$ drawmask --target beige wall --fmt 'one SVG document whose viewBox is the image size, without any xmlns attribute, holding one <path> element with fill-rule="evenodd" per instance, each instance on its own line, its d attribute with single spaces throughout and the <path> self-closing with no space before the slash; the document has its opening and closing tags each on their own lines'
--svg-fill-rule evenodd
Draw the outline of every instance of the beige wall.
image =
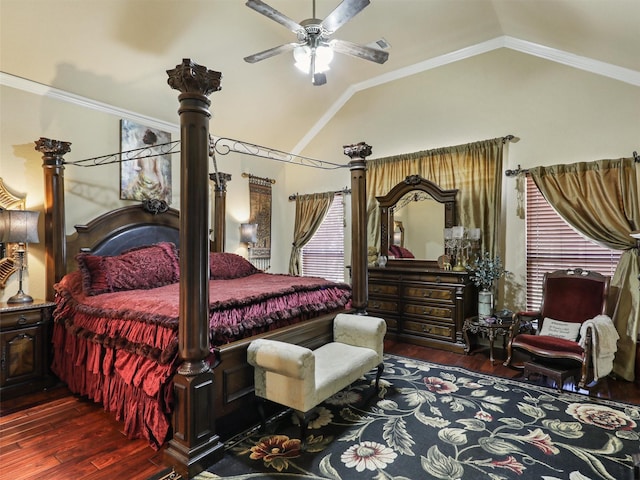
<svg viewBox="0 0 640 480">
<path fill-rule="evenodd" d="M 343 145 L 364 141 L 373 146 L 373 158 L 465 143 L 512 134 L 521 139 L 508 146 L 504 169 L 630 156 L 639 147 L 640 131 L 637 120 L 640 109 L 640 88 L 624 83 L 509 50 L 499 50 L 357 93 L 313 140 L 302 154 L 338 163 L 348 163 L 342 151 Z M 13 191 L 27 194 L 27 208 L 41 209 L 43 201 L 41 155 L 33 149 L 33 141 L 42 136 L 72 142 L 72 152 L 65 157 L 71 161 L 119 151 L 119 117 L 4 86 L 0 90 L 2 101 L 0 132 L 0 176 Z M 291 193 L 309 193 L 340 189 L 351 184 L 348 169 L 326 171 L 282 164 L 235 154 L 218 157 L 218 169 L 234 176 L 228 188 L 227 251 L 245 252 L 239 241 L 239 224 L 247 220 L 249 212 L 247 179 L 240 176 L 242 172 L 275 178 L 272 232 L 272 272 L 285 272 L 288 266 L 293 228 L 294 204 L 287 199 Z M 116 165 L 85 169 L 68 166 L 65 173 L 67 196 L 67 231 L 71 233 L 74 223 L 84 223 L 98 214 L 126 203 L 118 200 L 119 171 Z M 523 306 L 524 247 L 524 222 L 515 214 L 518 195 L 516 179 L 505 177 L 503 203 L 504 255 L 507 269 L 513 272 L 506 282 L 506 307 Z M 37 297 L 44 295 L 43 244 L 29 247 L 29 270 L 25 283 L 26 291 Z M 14 274 L 0 299 L 4 300 L 18 291 Z M 178 207 L 178 162 L 174 162 L 174 206 Z M 213 134 L 224 120 L 214 118 L 210 127 Z M 347 265 L 350 261 L 349 227 L 347 231 Z"/>
<path fill-rule="evenodd" d="M 43 210 L 44 195 L 42 155 L 34 149 L 34 141 L 41 137 L 71 142 L 71 151 L 64 157 L 67 163 L 120 151 L 120 116 L 110 114 L 2 85 L 0 92 L 2 103 L 0 133 L 0 176 L 13 193 L 25 195 L 27 209 Z M 291 241 L 283 237 L 278 213 L 288 204 L 284 178 L 284 165 L 253 158 L 245 155 L 217 155 L 218 170 L 232 175 L 232 181 L 228 184 L 226 250 L 243 255 L 247 254 L 245 246 L 239 242 L 239 225 L 249 218 L 249 201 L 248 180 L 240 175 L 244 172 L 275 179 L 274 190 L 272 235 L 274 271 L 282 265 L 288 266 L 288 251 L 283 253 L 281 245 L 290 245 Z M 71 165 L 65 166 L 66 232 L 71 235 L 75 224 L 85 224 L 97 215 L 134 202 L 119 200 L 119 164 L 110 164 L 87 168 Z M 44 222 L 41 214 L 39 231 L 41 243 L 28 245 L 28 267 L 24 280 L 24 291 L 37 298 L 43 298 L 45 290 L 44 271 Z M 179 153 L 172 156 L 172 207 L 179 209 Z M 0 301 L 4 301 L 18 291 L 17 274 L 10 277 L 5 289 L 0 291 Z M 179 139 L 178 119 L 176 113 L 176 127 L 168 127 L 173 139 Z"/>
<path fill-rule="evenodd" d="M 630 157 L 640 146 L 640 129 L 636 114 L 640 109 L 640 88 L 621 82 L 506 49 L 502 49 L 458 62 L 358 93 L 338 113 L 305 150 L 305 154 L 318 158 L 337 159 L 340 145 L 364 141 L 373 146 L 373 158 L 467 143 L 512 134 L 521 140 L 508 146 L 503 169 L 525 168 L 541 165 L 561 164 L 610 158 Z M 503 255 L 509 274 L 500 304 L 512 308 L 524 306 L 525 247 L 524 220 L 517 216 L 518 182 L 515 178 L 503 177 Z M 302 192 L 313 185 L 310 177 L 308 182 L 297 185 Z"/>
</svg>

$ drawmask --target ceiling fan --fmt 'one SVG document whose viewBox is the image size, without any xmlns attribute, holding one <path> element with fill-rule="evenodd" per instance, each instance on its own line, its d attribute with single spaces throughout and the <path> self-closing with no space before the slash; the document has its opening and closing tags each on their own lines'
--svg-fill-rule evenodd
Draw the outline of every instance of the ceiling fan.
<svg viewBox="0 0 640 480">
<path fill-rule="evenodd" d="M 329 38 L 334 32 L 370 4 L 370 0 L 344 0 L 323 20 L 315 18 L 315 0 L 313 0 L 313 7 L 312 18 L 303 20 L 299 24 L 260 0 L 248 0 L 245 5 L 284 26 L 297 35 L 297 42 L 283 44 L 243 58 L 247 63 L 254 63 L 285 52 L 293 51 L 296 66 L 302 70 L 310 73 L 313 85 L 318 86 L 326 83 L 326 76 L 324 72 L 328 69 L 334 51 L 382 64 L 388 59 L 388 52 L 378 49 L 342 40 Z"/>
</svg>

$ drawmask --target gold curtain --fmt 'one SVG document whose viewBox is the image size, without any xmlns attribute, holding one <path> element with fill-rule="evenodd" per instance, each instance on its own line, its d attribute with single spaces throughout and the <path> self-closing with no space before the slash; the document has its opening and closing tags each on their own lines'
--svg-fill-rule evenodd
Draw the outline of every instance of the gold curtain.
<svg viewBox="0 0 640 480">
<path fill-rule="evenodd" d="M 382 158 L 367 162 L 367 218 L 368 244 L 378 246 L 380 242 L 380 223 L 379 210 L 376 197 L 387 194 L 394 186 L 410 175 L 416 174 L 439 185 L 443 189 L 458 189 L 457 199 L 457 223 L 468 228 L 481 228 L 483 249 L 493 255 L 497 254 L 500 222 L 503 153 L 505 138 L 497 138 L 468 144 Z M 433 228 L 444 228 L 443 224 Z"/>
<path fill-rule="evenodd" d="M 529 172 L 542 194 L 563 219 L 583 235 L 611 249 L 624 250 L 611 283 L 618 296 L 612 318 L 620 336 L 613 372 L 626 380 L 634 381 L 636 342 L 640 320 L 640 295 L 638 277 L 640 270 L 638 251 L 635 239 L 630 236 L 631 232 L 640 229 L 640 198 L 638 174 L 632 158 L 616 159 L 532 168 Z"/>
<path fill-rule="evenodd" d="M 293 275 L 300 275 L 301 271 L 300 259 L 301 255 L 301 250 L 309 241 L 313 236 L 321 224 L 327 213 L 334 199 L 334 192 L 321 193 L 305 195 L 298 195 L 296 198 L 296 205 L 294 235 L 289 267 L 289 273 Z"/>
</svg>

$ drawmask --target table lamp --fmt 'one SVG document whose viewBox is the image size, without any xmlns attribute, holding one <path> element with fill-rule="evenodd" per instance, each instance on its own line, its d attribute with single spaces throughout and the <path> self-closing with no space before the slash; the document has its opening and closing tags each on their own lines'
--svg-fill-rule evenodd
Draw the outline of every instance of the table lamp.
<svg viewBox="0 0 640 480">
<path fill-rule="evenodd" d="M 252 249 L 257 241 L 257 233 L 258 223 L 242 223 L 240 227 L 240 242 L 247 244 L 247 248 L 249 257 L 250 260 L 252 257 Z"/>
<path fill-rule="evenodd" d="M 19 287 L 18 292 L 7 300 L 7 304 L 20 303 L 28 303 L 33 301 L 33 297 L 23 292 L 23 279 L 25 249 L 26 243 L 38 243 L 38 218 L 40 212 L 36 211 L 18 210 L 2 210 L 0 213 L 0 242 L 7 243 L 15 243 L 19 244 L 15 252 L 18 256 L 18 263 Z"/>
<path fill-rule="evenodd" d="M 255 223 L 242 223 L 240 230 L 240 240 L 242 243 L 253 244 L 257 243 L 257 229 L 258 225 Z"/>
</svg>

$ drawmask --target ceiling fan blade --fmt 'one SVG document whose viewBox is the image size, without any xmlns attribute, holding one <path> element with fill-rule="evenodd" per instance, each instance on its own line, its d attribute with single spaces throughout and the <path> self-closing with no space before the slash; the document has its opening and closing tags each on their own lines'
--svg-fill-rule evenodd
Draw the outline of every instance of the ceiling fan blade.
<svg viewBox="0 0 640 480">
<path fill-rule="evenodd" d="M 265 3 L 260 0 L 247 0 L 246 5 L 250 8 L 282 25 L 291 31 L 295 33 L 300 31 L 304 31 L 304 29 L 301 25 Z"/>
<path fill-rule="evenodd" d="M 356 15 L 367 6 L 370 4 L 370 0 L 343 0 L 323 21 L 321 25 L 328 35 L 330 35 Z"/>
<path fill-rule="evenodd" d="M 332 39 L 328 43 L 333 50 L 339 53 L 350 55 L 381 64 L 385 63 L 389 57 L 389 53 L 385 51 L 353 43 L 348 41 L 336 39 Z"/>
<path fill-rule="evenodd" d="M 262 60 L 266 59 L 285 52 L 291 51 L 300 44 L 296 43 L 288 43 L 259 52 L 255 54 L 244 57 L 244 60 L 249 63 L 255 63 Z"/>
</svg>

